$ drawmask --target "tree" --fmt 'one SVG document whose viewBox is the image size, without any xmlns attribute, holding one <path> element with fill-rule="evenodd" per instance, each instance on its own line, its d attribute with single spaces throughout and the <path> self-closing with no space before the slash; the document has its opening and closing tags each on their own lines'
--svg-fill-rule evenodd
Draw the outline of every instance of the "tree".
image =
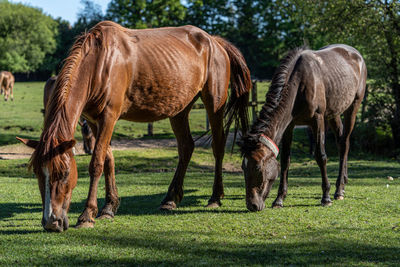
<svg viewBox="0 0 400 267">
<path fill-rule="evenodd" d="M 112 0 L 107 8 L 106 18 L 114 21 L 126 27 L 138 29 L 169 26 L 178 26 L 182 24 L 186 14 L 186 9 L 179 0 L 135 0 L 131 1 L 125 0 Z"/>
<path fill-rule="evenodd" d="M 73 32 L 75 32 L 75 34 L 79 34 L 84 31 L 89 29 L 99 22 L 105 19 L 100 5 L 93 2 L 94 1 L 88 0 L 80 0 L 82 6 L 83 4 L 83 8 L 79 11 L 77 15 L 78 19 L 73 28 Z"/>
<path fill-rule="evenodd" d="M 17 4 L 10 3 L 3 0 L 0 4 L 0 69 L 5 69 L 14 72 L 31 72 L 36 70 L 43 61 L 46 55 L 53 52 L 56 47 L 56 42 L 55 37 L 57 33 L 57 24 L 52 18 L 46 15 L 39 9 Z"/>
<path fill-rule="evenodd" d="M 191 0 L 187 2 L 187 13 L 185 19 L 185 24 L 188 24 L 196 26 L 206 31 L 211 34 L 217 35 L 226 36 L 232 26 L 233 28 L 234 9 L 233 4 L 228 0 L 222 0 L 218 1 L 210 0 Z"/>
</svg>

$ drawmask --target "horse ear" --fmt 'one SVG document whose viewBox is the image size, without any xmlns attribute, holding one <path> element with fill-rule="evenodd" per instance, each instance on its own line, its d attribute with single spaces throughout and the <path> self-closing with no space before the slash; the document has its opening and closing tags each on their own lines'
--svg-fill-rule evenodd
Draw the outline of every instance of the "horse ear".
<svg viewBox="0 0 400 267">
<path fill-rule="evenodd" d="M 61 154 L 68 150 L 69 149 L 73 148 L 75 146 L 76 142 L 76 140 L 74 139 L 70 139 L 72 140 L 62 142 L 59 146 L 59 150 L 60 154 Z"/>
<path fill-rule="evenodd" d="M 34 148 L 34 149 L 38 146 L 39 142 L 39 141 L 32 140 L 28 139 L 25 139 L 17 137 L 15 138 L 29 147 Z"/>
</svg>

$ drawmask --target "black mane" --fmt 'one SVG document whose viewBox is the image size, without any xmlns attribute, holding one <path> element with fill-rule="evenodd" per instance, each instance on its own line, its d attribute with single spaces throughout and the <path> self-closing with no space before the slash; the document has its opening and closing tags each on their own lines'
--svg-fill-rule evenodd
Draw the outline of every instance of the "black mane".
<svg viewBox="0 0 400 267">
<path fill-rule="evenodd" d="M 252 126 L 250 132 L 242 138 L 240 146 L 241 148 L 242 155 L 248 154 L 256 149 L 257 147 L 259 136 L 264 132 L 268 137 L 269 133 L 269 126 L 274 118 L 274 114 L 282 112 L 284 105 L 281 104 L 286 100 L 285 95 L 287 94 L 286 85 L 295 64 L 301 53 L 308 48 L 304 47 L 300 47 L 292 50 L 282 59 L 280 64 L 274 75 L 268 92 L 266 95 L 266 99 L 258 118 Z"/>
</svg>

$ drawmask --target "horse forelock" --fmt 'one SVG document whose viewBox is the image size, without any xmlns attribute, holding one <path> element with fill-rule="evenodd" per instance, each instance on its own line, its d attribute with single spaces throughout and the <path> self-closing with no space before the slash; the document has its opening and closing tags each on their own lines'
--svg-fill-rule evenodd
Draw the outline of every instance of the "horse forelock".
<svg viewBox="0 0 400 267">
<path fill-rule="evenodd" d="M 241 151 L 243 155 L 247 155 L 253 151 L 256 150 L 260 135 L 264 133 L 268 136 L 270 135 L 270 126 L 276 117 L 275 114 L 283 113 L 284 102 L 287 101 L 287 84 L 296 62 L 303 51 L 309 49 L 304 46 L 292 50 L 282 59 L 279 66 L 273 76 L 270 87 L 266 95 L 266 99 L 257 119 L 254 124 L 253 124 L 249 133 L 242 138 Z"/>
</svg>

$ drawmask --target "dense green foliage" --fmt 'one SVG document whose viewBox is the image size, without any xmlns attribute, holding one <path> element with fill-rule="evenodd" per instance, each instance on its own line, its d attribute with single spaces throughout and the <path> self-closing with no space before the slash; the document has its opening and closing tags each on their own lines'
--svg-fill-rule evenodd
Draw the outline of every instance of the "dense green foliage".
<svg viewBox="0 0 400 267">
<path fill-rule="evenodd" d="M 184 19 L 186 11 L 185 7 L 182 5 L 180 0 L 159 0 L 155 1 L 149 0 L 137 0 L 133 1 L 117 0 L 112 0 L 108 6 L 107 17 L 127 27 L 139 29 L 168 26 L 177 26 L 181 25 Z"/>
<path fill-rule="evenodd" d="M 15 4 L 4 1 L 0 1 L 0 69 L 15 72 L 31 72 L 37 70 L 44 61 L 46 54 L 52 53 L 56 47 L 57 23 L 50 17 L 46 15 L 40 10 L 26 6 L 22 4 Z"/>
</svg>

